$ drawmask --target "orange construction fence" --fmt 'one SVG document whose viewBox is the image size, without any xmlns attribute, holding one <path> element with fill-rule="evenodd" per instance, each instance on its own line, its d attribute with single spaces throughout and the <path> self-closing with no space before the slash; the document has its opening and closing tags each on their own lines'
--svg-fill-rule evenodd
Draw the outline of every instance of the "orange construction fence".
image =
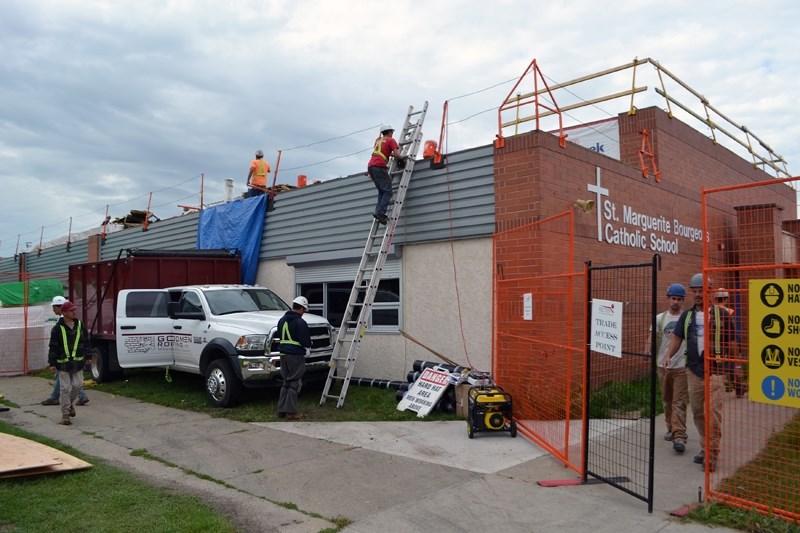
<svg viewBox="0 0 800 533">
<path fill-rule="evenodd" d="M 800 259 L 798 243 L 800 236 L 797 197 L 800 177 L 703 190 L 704 272 L 707 287 L 705 293 L 705 374 L 706 450 L 715 449 L 711 439 L 719 439 L 719 454 L 714 464 L 706 460 L 706 490 L 710 500 L 800 521 L 800 278 Z"/>
<path fill-rule="evenodd" d="M 20 281 L 10 283 L 19 285 L 21 301 L 4 302 L 0 310 L 0 375 L 16 375 L 47 367 L 47 356 L 50 333 L 56 318 L 52 311 L 51 302 L 52 295 L 64 295 L 67 283 L 66 274 L 20 274 L 16 272 L 0 272 L 0 279 L 6 280 L 15 279 Z M 53 285 L 57 288 L 40 295 L 32 288 L 37 285 L 31 282 L 44 280 L 59 281 Z"/>
<path fill-rule="evenodd" d="M 497 383 L 514 397 L 514 416 L 519 431 L 581 475 L 583 399 L 582 383 L 584 371 L 585 274 L 583 264 L 576 270 L 574 262 L 574 211 L 568 211 L 521 227 L 494 234 L 494 303 L 493 374 Z"/>
</svg>

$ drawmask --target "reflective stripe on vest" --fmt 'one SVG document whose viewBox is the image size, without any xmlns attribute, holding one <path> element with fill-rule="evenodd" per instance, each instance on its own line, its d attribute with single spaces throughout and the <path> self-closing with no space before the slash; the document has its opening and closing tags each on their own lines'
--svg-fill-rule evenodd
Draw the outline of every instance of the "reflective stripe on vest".
<svg viewBox="0 0 800 533">
<path fill-rule="evenodd" d="M 721 339 L 720 316 L 719 308 L 716 304 L 713 307 L 714 312 L 715 332 L 715 341 L 714 352 L 718 360 L 721 355 Z"/>
<path fill-rule="evenodd" d="M 378 155 L 386 162 L 388 162 L 388 156 L 386 155 L 381 151 L 381 147 L 383 142 L 385 138 L 386 137 L 382 136 L 377 139 L 377 140 L 374 147 L 373 154 L 374 155 Z"/>
<path fill-rule="evenodd" d="M 65 354 L 65 358 L 56 360 L 57 363 L 68 363 L 71 359 L 77 361 L 76 354 L 81 334 L 81 324 L 80 320 L 76 320 L 76 330 L 77 332 L 75 340 L 71 353 L 69 348 L 65 325 L 60 325 Z"/>
<path fill-rule="evenodd" d="M 290 333 L 288 321 L 285 321 L 282 328 L 281 332 L 281 336 L 280 343 L 283 344 L 289 344 L 294 345 L 301 346 L 299 342 L 293 340 Z"/>
<path fill-rule="evenodd" d="M 256 168 L 254 172 L 254 176 L 259 177 L 265 177 L 267 173 L 266 169 L 268 164 L 262 159 L 256 159 Z"/>
</svg>

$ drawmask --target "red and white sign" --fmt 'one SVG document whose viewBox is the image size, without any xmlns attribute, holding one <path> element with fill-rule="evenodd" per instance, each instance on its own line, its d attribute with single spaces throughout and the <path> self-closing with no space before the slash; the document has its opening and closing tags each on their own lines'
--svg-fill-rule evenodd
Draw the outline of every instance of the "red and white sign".
<svg viewBox="0 0 800 533">
<path fill-rule="evenodd" d="M 404 397 L 398 404 L 397 409 L 401 411 L 408 410 L 416 411 L 418 417 L 425 417 L 437 403 L 448 386 L 450 373 L 445 371 L 441 371 L 427 368 L 422 371 L 420 376 L 412 385 Z"/>
</svg>

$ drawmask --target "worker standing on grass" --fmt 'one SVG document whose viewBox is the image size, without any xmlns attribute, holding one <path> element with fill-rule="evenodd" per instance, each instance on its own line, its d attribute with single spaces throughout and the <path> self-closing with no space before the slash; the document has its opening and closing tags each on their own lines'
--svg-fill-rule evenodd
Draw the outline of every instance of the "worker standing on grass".
<svg viewBox="0 0 800 533">
<path fill-rule="evenodd" d="M 269 164 L 263 159 L 264 154 L 262 149 L 258 149 L 255 153 L 255 158 L 250 165 L 247 181 L 248 191 L 247 196 L 252 197 L 264 194 L 267 186 L 267 176 L 271 170 Z"/>
<path fill-rule="evenodd" d="M 41 402 L 42 405 L 60 405 L 60 383 L 58 370 L 56 370 L 54 376 L 54 385 L 50 396 Z M 53 318 L 46 320 L 49 322 L 57 322 L 62 315 L 61 307 L 67 300 L 62 296 L 55 296 L 52 301 L 52 309 L 54 314 Z M 89 401 L 88 397 L 85 391 L 82 387 L 80 393 L 77 403 L 78 406 L 86 405 Z"/>
<path fill-rule="evenodd" d="M 667 429 L 664 439 L 672 442 L 673 449 L 679 453 L 683 453 L 688 436 L 686 432 L 686 418 L 688 398 L 686 371 L 685 345 L 681 344 L 683 351 L 679 350 L 679 357 L 673 357 L 669 365 L 666 364 L 666 356 L 672 341 L 681 313 L 681 308 L 686 296 L 686 289 L 681 283 L 671 283 L 667 289 L 668 309 L 656 316 L 656 363 L 664 410 Z"/>
<path fill-rule="evenodd" d="M 283 382 L 279 395 L 277 417 L 295 420 L 306 418 L 304 414 L 297 412 L 297 401 L 302 385 L 302 378 L 305 372 L 305 356 L 309 354 L 312 344 L 309 327 L 302 316 L 308 309 L 308 301 L 304 296 L 299 296 L 292 301 L 292 309 L 286 312 L 277 325 L 277 331 L 280 337 L 279 349 L 281 365 L 280 370 Z"/>
<path fill-rule="evenodd" d="M 382 125 L 380 135 L 375 141 L 371 157 L 368 163 L 368 174 L 378 191 L 378 200 L 373 215 L 381 224 L 387 224 L 388 220 L 386 214 L 392 195 L 392 180 L 388 170 L 388 162 L 390 157 L 394 157 L 397 161 L 404 163 L 406 158 L 400 152 L 399 145 L 393 138 L 394 128 L 389 125 Z"/>
<path fill-rule="evenodd" d="M 60 382 L 60 402 L 62 417 L 58 424 L 71 425 L 70 417 L 77 416 L 73 405 L 78 398 L 83 386 L 83 376 L 84 360 L 87 344 L 88 334 L 83 322 L 75 318 L 76 307 L 71 301 L 66 301 L 61 306 L 62 316 L 51 330 L 51 336 L 49 344 L 48 361 L 53 370 L 57 370 Z"/>
</svg>

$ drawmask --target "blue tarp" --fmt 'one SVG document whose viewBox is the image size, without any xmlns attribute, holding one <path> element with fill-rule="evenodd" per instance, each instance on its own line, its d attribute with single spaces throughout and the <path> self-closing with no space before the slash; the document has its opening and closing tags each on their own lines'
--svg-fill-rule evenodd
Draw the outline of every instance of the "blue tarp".
<svg viewBox="0 0 800 533">
<path fill-rule="evenodd" d="M 200 213 L 198 226 L 197 243 L 197 249 L 226 249 L 232 251 L 239 251 L 241 255 L 242 283 L 254 285 L 258 266 L 261 243 L 266 214 L 267 194 L 255 197 L 242 199 L 205 209 Z"/>
</svg>

